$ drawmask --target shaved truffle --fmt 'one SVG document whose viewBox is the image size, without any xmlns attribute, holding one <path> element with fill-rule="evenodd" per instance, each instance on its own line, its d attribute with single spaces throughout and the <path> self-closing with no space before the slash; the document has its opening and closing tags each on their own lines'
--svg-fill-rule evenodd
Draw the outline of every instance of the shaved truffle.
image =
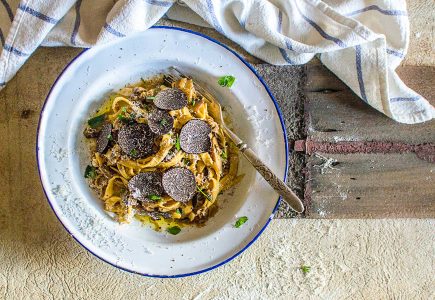
<svg viewBox="0 0 435 300">
<path fill-rule="evenodd" d="M 158 135 L 162 135 L 167 133 L 171 131 L 173 127 L 174 121 L 173 117 L 166 111 L 158 109 L 159 108 L 154 108 L 150 113 L 148 117 L 148 124 L 152 132 L 153 132 Z"/>
<path fill-rule="evenodd" d="M 117 140 L 119 145 L 124 153 L 133 158 L 142 158 L 147 156 L 153 153 L 154 140 L 156 136 L 151 130 L 147 124 L 134 124 L 132 125 L 126 125 L 122 127 L 119 131 Z"/>
<path fill-rule="evenodd" d="M 211 129 L 210 125 L 206 122 L 202 120 L 198 119 L 193 119 L 186 123 L 182 128 L 180 132 L 180 145 L 183 151 L 193 154 L 198 154 L 210 151 L 211 146 L 211 142 L 210 137 Z"/>
<path fill-rule="evenodd" d="M 157 172 L 144 172 L 137 175 L 130 179 L 128 186 L 131 196 L 135 199 L 139 201 L 148 202 L 152 202 L 156 201 L 156 198 L 160 197 L 163 193 L 162 181 L 162 177 L 161 173 Z"/>
<path fill-rule="evenodd" d="M 194 174 L 190 170 L 185 168 L 178 167 L 167 170 L 162 177 L 162 183 L 164 191 L 172 198 L 177 201 L 181 202 L 186 203 L 195 195 L 196 191 L 196 183 Z"/>
<path fill-rule="evenodd" d="M 98 137 L 97 142 L 97 151 L 100 153 L 104 153 L 108 145 L 110 140 L 112 140 L 112 134 L 111 136 L 112 129 L 112 125 L 109 123 L 103 125 Z"/>
<path fill-rule="evenodd" d="M 185 93 L 179 89 L 177 88 L 169 88 L 171 89 L 166 89 L 159 92 L 156 96 L 154 100 L 154 104 L 159 108 L 165 110 L 175 110 L 183 108 L 183 107 L 187 106 L 187 97 Z"/>
</svg>

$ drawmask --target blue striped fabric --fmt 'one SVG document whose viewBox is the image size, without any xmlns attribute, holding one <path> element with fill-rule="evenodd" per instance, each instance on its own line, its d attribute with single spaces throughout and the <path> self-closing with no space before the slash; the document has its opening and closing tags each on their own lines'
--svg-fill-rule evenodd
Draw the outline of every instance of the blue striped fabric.
<svg viewBox="0 0 435 300">
<path fill-rule="evenodd" d="M 359 9 L 349 13 L 346 13 L 345 16 L 354 16 L 354 15 L 369 11 L 376 11 L 380 13 L 385 15 L 400 16 L 408 16 L 407 12 L 406 11 L 396 10 L 389 10 L 383 9 L 376 5 L 371 5 L 364 8 L 360 9 Z"/>
<path fill-rule="evenodd" d="M 390 98 L 390 102 L 392 103 L 397 102 L 409 102 L 407 101 L 412 102 L 417 101 L 421 98 L 419 97 L 397 97 L 395 98 Z"/>
<path fill-rule="evenodd" d="M 291 65 L 293 65 L 295 64 L 293 60 L 289 57 L 287 52 L 285 49 L 279 48 L 279 50 L 281 54 L 285 61 Z M 280 9 L 278 15 L 278 20 L 277 29 L 278 33 L 281 33 L 282 31 L 282 12 Z M 289 50 L 292 50 L 292 47 L 291 42 L 286 36 L 285 41 L 286 45 Z"/>
<path fill-rule="evenodd" d="M 13 21 L 14 16 L 12 11 L 9 5 L 6 0 L 0 0 L 4 7 L 9 17 L 11 22 Z"/>
<path fill-rule="evenodd" d="M 174 3 L 165 1 L 157 0 L 143 0 L 147 3 L 153 5 L 164 7 L 169 7 L 173 5 L 173 4 Z"/>
<path fill-rule="evenodd" d="M 5 42 L 5 40 L 1 27 L 0 30 L 0 38 L 1 46 L 4 46 Z"/>
<path fill-rule="evenodd" d="M 316 30 L 322 37 L 335 43 L 339 46 L 343 48 L 347 47 L 347 46 L 344 42 L 337 38 L 332 36 L 327 33 L 316 23 L 303 14 L 299 8 L 296 1 L 296 3 L 295 7 L 296 7 L 299 13 L 305 21 L 309 23 L 312 27 L 316 29 Z"/>
<path fill-rule="evenodd" d="M 21 3 L 18 8 L 23 11 L 46 22 L 53 24 L 57 24 L 59 20 L 56 19 L 45 15 L 27 6 L 23 6 Z"/>
<path fill-rule="evenodd" d="M 125 34 L 122 33 L 116 30 L 112 27 L 106 23 L 105 22 L 104 28 L 109 32 L 114 35 L 118 37 L 125 37 Z"/>
<path fill-rule="evenodd" d="M 4 44 L 3 48 L 4 50 L 17 55 L 20 56 L 29 56 L 29 54 L 23 52 L 7 44 Z"/>
<path fill-rule="evenodd" d="M 387 48 L 386 51 L 388 54 L 396 56 L 402 58 L 404 58 L 405 55 L 402 53 L 392 49 Z"/>
<path fill-rule="evenodd" d="M 224 32 L 216 16 L 216 15 L 212 1 L 213 0 L 206 0 L 208 11 L 212 21 L 213 25 L 217 31 L 221 33 L 222 34 L 224 34 Z"/>
<path fill-rule="evenodd" d="M 360 91 L 360 95 L 363 101 L 367 102 L 366 94 L 364 84 L 362 72 L 361 59 L 361 45 L 360 47 L 359 45 L 355 47 L 356 55 L 356 67 L 357 75 Z"/>
<path fill-rule="evenodd" d="M 80 16 L 80 9 L 82 1 L 83 0 L 78 0 L 75 5 L 75 10 L 76 16 L 74 24 L 74 27 L 71 35 L 71 39 L 70 40 L 73 45 L 76 45 L 76 38 L 80 24 L 81 21 Z"/>
</svg>

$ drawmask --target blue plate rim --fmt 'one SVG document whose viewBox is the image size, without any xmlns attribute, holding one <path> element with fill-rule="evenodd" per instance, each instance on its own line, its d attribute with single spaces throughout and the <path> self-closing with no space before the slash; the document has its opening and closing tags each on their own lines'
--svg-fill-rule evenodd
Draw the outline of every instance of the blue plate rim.
<svg viewBox="0 0 435 300">
<path fill-rule="evenodd" d="M 36 153 L 38 172 L 39 177 L 42 188 L 47 201 L 56 217 L 71 237 L 80 245 L 97 258 L 114 267 L 127 272 L 154 278 L 178 278 L 196 275 L 210 271 L 223 265 L 231 261 L 242 253 L 254 243 L 267 227 L 273 218 L 282 198 L 279 197 L 270 217 L 262 228 L 248 244 L 235 254 L 221 262 L 215 265 L 195 272 L 173 275 L 157 275 L 137 272 L 117 265 L 101 257 L 89 249 L 78 240 L 68 229 L 56 213 L 53 207 L 43 184 L 40 165 L 39 146 L 39 134 L 42 117 L 45 107 L 54 87 L 67 69 L 84 53 L 90 48 L 87 48 L 82 51 L 67 64 L 60 73 L 51 87 L 45 99 L 41 110 L 37 128 L 36 143 Z M 191 30 L 177 27 L 165 26 L 152 26 L 147 30 L 158 29 L 163 29 L 176 30 L 196 35 L 206 39 L 222 47 L 230 52 L 246 65 L 251 71 L 260 81 L 266 90 L 269 96 L 272 100 L 278 114 L 284 137 L 285 151 L 285 169 L 284 180 L 286 182 L 289 164 L 289 155 L 288 148 L 287 133 L 282 113 L 276 100 L 264 80 L 250 64 L 246 60 L 233 50 L 224 44 L 204 34 Z"/>
</svg>

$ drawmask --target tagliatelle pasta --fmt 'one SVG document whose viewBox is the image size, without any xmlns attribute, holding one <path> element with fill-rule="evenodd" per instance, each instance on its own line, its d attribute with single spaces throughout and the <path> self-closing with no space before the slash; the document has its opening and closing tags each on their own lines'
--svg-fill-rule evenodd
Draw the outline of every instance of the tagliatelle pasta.
<svg viewBox="0 0 435 300">
<path fill-rule="evenodd" d="M 238 167 L 238 156 L 236 146 L 228 141 L 222 129 L 214 117 L 214 113 L 209 111 L 206 100 L 195 91 L 192 80 L 184 78 L 172 84 L 167 84 L 163 76 L 126 87 L 111 95 L 99 110 L 94 118 L 90 119 L 84 133 L 91 141 L 91 163 L 88 167 L 85 175 L 89 180 L 90 186 L 97 191 L 104 204 L 105 210 L 114 214 L 119 222 L 128 223 L 135 215 L 139 220 L 152 219 L 177 220 L 182 223 L 200 223 L 207 219 L 217 207 L 216 201 L 220 193 L 236 184 L 243 177 L 237 175 Z M 136 175 L 143 173 L 162 174 L 173 168 L 182 168 L 193 174 L 196 187 L 194 194 L 190 194 L 187 200 L 178 201 L 165 192 L 157 195 L 147 194 L 145 198 L 135 196 L 129 183 Z M 206 147 L 208 151 L 197 153 L 187 153 L 180 146 L 180 132 L 191 120 L 201 120 L 210 131 L 206 144 L 199 146 Z M 183 92 L 188 104 L 176 110 L 167 110 L 167 118 L 152 120 L 152 113 L 156 111 L 154 100 L 158 93 L 167 89 L 177 89 Z M 142 135 L 148 134 L 153 138 L 152 145 L 137 145 L 127 153 L 128 140 L 124 141 L 127 133 L 137 136 L 139 128 Z M 166 112 L 158 110 L 154 117 L 166 116 Z M 187 142 L 195 143 L 195 136 L 188 137 Z M 136 129 L 128 131 L 122 128 L 128 127 Z M 180 190 L 173 193 L 185 192 L 180 185 Z"/>
</svg>

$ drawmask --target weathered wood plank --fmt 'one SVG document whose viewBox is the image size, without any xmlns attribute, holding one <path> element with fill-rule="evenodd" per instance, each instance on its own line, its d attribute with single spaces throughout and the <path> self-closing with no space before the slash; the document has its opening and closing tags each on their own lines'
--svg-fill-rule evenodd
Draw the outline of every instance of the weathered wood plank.
<svg viewBox="0 0 435 300">
<path fill-rule="evenodd" d="M 334 142 L 341 141 L 379 141 L 402 142 L 415 144 L 435 142 L 435 121 L 431 121 L 420 124 L 413 125 L 399 124 L 378 112 L 362 101 L 332 73 L 320 64 L 309 64 L 307 68 L 307 80 L 305 88 L 306 94 L 305 110 L 306 118 L 306 130 L 308 138 L 318 141 Z M 399 73 L 405 81 L 414 89 L 435 104 L 435 95 L 432 90 L 435 85 L 435 67 L 411 67 L 405 66 L 399 68 Z"/>
<path fill-rule="evenodd" d="M 397 217 L 430 218 L 435 216 L 435 165 L 420 159 L 413 153 L 399 154 L 337 154 L 317 153 L 309 158 L 307 163 L 306 192 L 306 199 L 309 203 L 306 213 L 307 218 L 393 218 Z"/>
<path fill-rule="evenodd" d="M 0 138 L 2 142 L 0 150 L 0 236 L 3 229 L 18 228 L 14 237 L 17 241 L 26 245 L 44 245 L 48 237 L 47 232 L 61 234 L 60 225 L 51 211 L 42 191 L 38 176 L 35 152 L 36 134 L 40 111 L 50 87 L 66 64 L 81 51 L 80 49 L 66 48 L 37 49 L 37 51 L 0 93 Z"/>
</svg>

